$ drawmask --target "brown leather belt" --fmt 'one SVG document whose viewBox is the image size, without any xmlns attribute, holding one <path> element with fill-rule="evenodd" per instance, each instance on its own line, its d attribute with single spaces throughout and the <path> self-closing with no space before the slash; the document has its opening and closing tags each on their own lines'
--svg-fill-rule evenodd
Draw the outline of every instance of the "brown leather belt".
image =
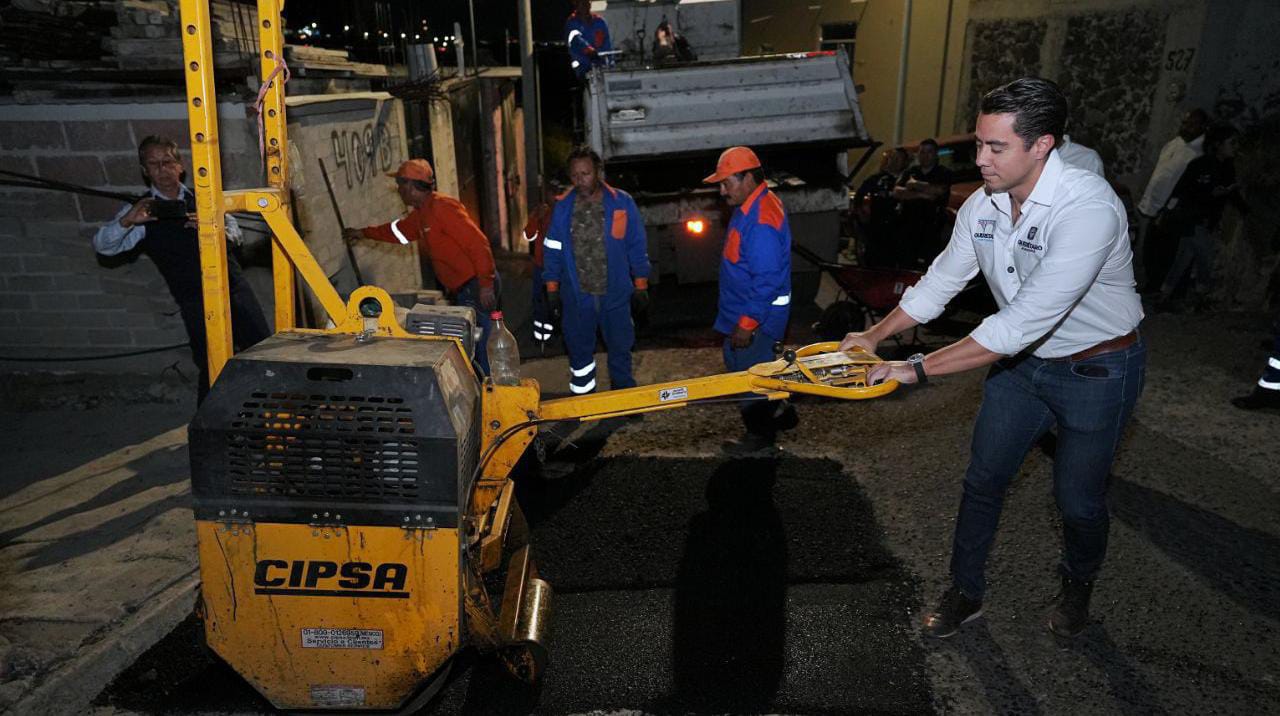
<svg viewBox="0 0 1280 716">
<path fill-rule="evenodd" d="M 1139 337 L 1138 329 L 1134 330 L 1127 334 L 1101 342 L 1072 355 L 1046 359 L 1050 361 L 1066 361 L 1079 362 L 1100 355 L 1125 349 L 1136 343 Z"/>
</svg>

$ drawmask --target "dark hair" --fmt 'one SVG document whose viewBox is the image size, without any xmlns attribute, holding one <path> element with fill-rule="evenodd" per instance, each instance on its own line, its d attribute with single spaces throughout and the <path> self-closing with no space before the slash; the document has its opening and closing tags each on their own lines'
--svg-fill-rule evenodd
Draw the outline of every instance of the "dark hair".
<svg viewBox="0 0 1280 716">
<path fill-rule="evenodd" d="M 140 143 L 138 147 L 138 157 L 139 165 L 143 167 L 142 178 L 145 185 L 150 188 L 152 184 L 150 177 L 145 170 L 145 152 L 152 147 L 160 147 L 166 149 L 174 158 L 178 158 L 178 144 L 173 140 L 167 137 L 159 135 L 147 135 Z M 185 182 L 186 175 L 184 170 L 180 176 L 180 181 Z"/>
<path fill-rule="evenodd" d="M 1029 149 L 1038 138 L 1045 135 L 1052 135 L 1055 147 L 1061 146 L 1068 110 L 1068 102 L 1059 88 L 1054 82 L 1039 77 L 1024 77 L 993 89 L 981 98 L 979 114 L 1015 114 L 1014 131 L 1023 141 L 1025 149 Z"/>
<path fill-rule="evenodd" d="M 936 151 L 939 147 L 938 142 L 933 138 L 927 138 L 920 141 L 920 148 L 922 148 L 926 145 L 931 145 Z"/>
<path fill-rule="evenodd" d="M 1211 155 L 1215 153 L 1217 149 L 1238 134 L 1238 130 L 1234 127 L 1228 124 L 1217 124 L 1208 128 L 1205 132 L 1203 142 L 1203 151 L 1204 155 Z"/>
<path fill-rule="evenodd" d="M 603 167 L 603 162 L 599 154 L 593 149 L 586 145 L 578 145 L 571 150 L 565 165 L 571 164 L 573 161 L 586 158 L 591 160 L 594 167 L 598 170 Z"/>
<path fill-rule="evenodd" d="M 765 174 L 762 166 L 735 173 L 735 176 L 739 177 L 740 180 L 749 175 L 754 179 L 757 184 L 763 184 L 765 181 Z"/>
</svg>

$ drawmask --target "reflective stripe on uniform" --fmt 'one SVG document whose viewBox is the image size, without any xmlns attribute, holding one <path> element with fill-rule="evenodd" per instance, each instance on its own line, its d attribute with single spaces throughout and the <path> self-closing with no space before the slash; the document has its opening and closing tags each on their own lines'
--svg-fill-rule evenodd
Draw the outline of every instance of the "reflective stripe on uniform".
<svg viewBox="0 0 1280 716">
<path fill-rule="evenodd" d="M 588 393 L 594 390 L 596 386 L 596 382 L 594 378 L 586 384 L 582 386 L 578 386 L 571 382 L 569 387 L 572 393 L 577 394 L 583 394 Z"/>
<path fill-rule="evenodd" d="M 574 60 L 571 62 L 571 66 L 574 70 L 581 66 L 579 65 L 581 64 L 578 60 Z"/>
<path fill-rule="evenodd" d="M 582 37 L 582 32 L 577 29 L 573 29 L 568 33 L 567 43 L 571 44 L 576 37 Z"/>
<path fill-rule="evenodd" d="M 527 232 L 522 231 L 522 235 L 523 239 L 527 242 L 532 242 L 537 240 L 539 236 L 539 232 L 535 232 L 531 237 Z"/>
<path fill-rule="evenodd" d="M 778 296 L 772 303 L 772 305 L 777 306 L 788 306 L 791 300 L 791 296 L 789 295 Z"/>
<path fill-rule="evenodd" d="M 542 341 L 550 340 L 552 334 L 546 333 L 542 333 L 535 329 L 533 332 L 533 336 L 535 340 Z"/>
<path fill-rule="evenodd" d="M 1268 361 L 1268 365 L 1270 368 L 1280 370 L 1280 359 L 1273 357 L 1269 357 Z"/>
<path fill-rule="evenodd" d="M 393 220 L 390 225 L 391 230 L 395 236 L 402 244 L 406 245 L 410 243 L 410 242 L 398 228 L 399 220 Z"/>
<path fill-rule="evenodd" d="M 1270 390 L 1275 390 L 1280 391 L 1280 382 L 1275 382 L 1267 381 L 1264 379 L 1259 379 L 1258 384 L 1262 388 Z"/>
<path fill-rule="evenodd" d="M 596 362 L 592 361 L 590 364 L 580 369 L 576 369 L 570 366 L 570 372 L 575 377 L 584 377 L 593 372 L 596 368 Z"/>
<path fill-rule="evenodd" d="M 544 248 L 554 250 L 562 250 L 562 242 L 553 239 L 548 236 L 543 242 Z"/>
</svg>

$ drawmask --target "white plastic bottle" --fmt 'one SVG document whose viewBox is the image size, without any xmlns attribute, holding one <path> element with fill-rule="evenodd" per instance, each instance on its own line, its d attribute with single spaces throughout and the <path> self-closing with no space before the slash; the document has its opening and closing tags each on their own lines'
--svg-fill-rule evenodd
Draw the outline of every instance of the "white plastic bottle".
<svg viewBox="0 0 1280 716">
<path fill-rule="evenodd" d="M 496 385 L 518 385 L 520 381 L 520 359 L 516 340 L 511 332 L 506 328 L 501 311 L 492 311 L 491 316 L 491 327 L 486 346 L 490 368 L 490 376 Z"/>
</svg>

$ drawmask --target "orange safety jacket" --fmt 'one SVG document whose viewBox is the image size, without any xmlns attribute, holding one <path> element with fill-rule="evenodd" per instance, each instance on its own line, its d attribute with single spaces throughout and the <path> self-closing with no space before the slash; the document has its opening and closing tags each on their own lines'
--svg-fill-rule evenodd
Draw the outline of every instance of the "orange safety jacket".
<svg viewBox="0 0 1280 716">
<path fill-rule="evenodd" d="M 427 257 L 437 278 L 448 292 L 455 293 L 474 277 L 481 287 L 494 287 L 496 267 L 488 239 L 468 214 L 467 210 L 457 199 L 432 192 L 421 205 L 402 218 L 385 224 L 363 228 L 362 232 L 367 238 L 390 243 L 408 244 L 416 241 L 421 254 Z"/>
</svg>

